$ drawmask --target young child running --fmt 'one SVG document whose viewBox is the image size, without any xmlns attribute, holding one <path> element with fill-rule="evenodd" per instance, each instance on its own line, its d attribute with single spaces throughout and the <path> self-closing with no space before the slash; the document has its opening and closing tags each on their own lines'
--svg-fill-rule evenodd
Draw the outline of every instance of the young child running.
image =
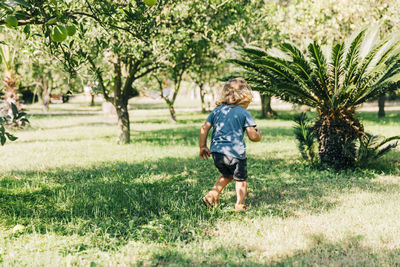
<svg viewBox="0 0 400 267">
<path fill-rule="evenodd" d="M 216 103 L 217 107 L 212 111 L 202 126 L 200 132 L 199 142 L 200 150 L 199 156 L 206 161 L 211 154 L 215 165 L 222 175 L 217 180 L 211 191 L 208 192 L 203 198 L 204 204 L 211 208 L 218 204 L 220 194 L 226 185 L 234 179 L 237 197 L 237 201 L 235 206 L 235 210 L 240 211 L 246 211 L 245 200 L 247 192 L 247 169 L 246 146 L 243 137 L 245 131 L 251 141 L 257 142 L 261 140 L 262 136 L 261 131 L 255 128 L 256 126 L 255 120 L 247 110 L 247 108 L 253 97 L 251 89 L 244 79 L 240 78 L 236 78 L 228 81 L 224 86 L 222 91 L 220 100 Z M 207 146 L 207 136 L 211 127 L 213 127 L 212 137 L 210 151 Z"/>
</svg>

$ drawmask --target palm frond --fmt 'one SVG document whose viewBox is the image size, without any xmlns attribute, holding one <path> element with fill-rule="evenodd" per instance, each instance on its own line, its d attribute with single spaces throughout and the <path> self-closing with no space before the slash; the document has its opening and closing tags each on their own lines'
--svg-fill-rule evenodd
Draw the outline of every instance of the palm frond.
<svg viewBox="0 0 400 267">
<path fill-rule="evenodd" d="M 241 51 L 246 53 L 249 57 L 251 55 L 255 57 L 261 57 L 268 56 L 268 53 L 261 49 L 256 47 L 245 47 L 241 49 Z"/>
<path fill-rule="evenodd" d="M 313 63 L 314 67 L 314 71 L 316 72 L 319 79 L 319 82 L 321 86 L 321 90 L 328 92 L 327 83 L 326 85 L 327 79 L 327 68 L 326 59 L 322 52 L 321 48 L 315 41 L 311 43 L 310 43 L 308 47 L 308 50 L 311 57 L 311 62 Z"/>
<path fill-rule="evenodd" d="M 360 82 L 362 78 L 366 75 L 368 75 L 368 70 L 374 69 L 373 68 L 378 62 L 377 57 L 379 57 L 380 51 L 384 50 L 386 45 L 391 41 L 388 39 L 381 42 L 372 49 L 368 54 L 363 61 L 356 74 L 355 75 L 355 82 L 356 84 Z"/>
<path fill-rule="evenodd" d="M 330 64 L 332 69 L 333 80 L 334 86 L 334 91 L 336 94 L 339 89 L 339 80 L 341 76 L 343 71 L 342 67 L 342 63 L 344 51 L 344 43 L 340 43 L 340 44 L 335 45 L 332 50 L 332 63 Z"/>
<path fill-rule="evenodd" d="M 365 29 L 361 31 L 360 31 L 351 42 L 348 48 L 345 53 L 345 59 L 343 67 L 344 71 L 345 69 L 345 74 L 343 86 L 347 86 L 349 82 L 351 82 L 353 77 L 354 71 L 355 71 L 357 67 L 359 62 L 358 58 L 362 41 L 363 38 L 366 30 Z"/>
<path fill-rule="evenodd" d="M 251 47 L 241 49 L 241 58 L 228 61 L 243 67 L 243 75 L 249 78 L 254 89 L 279 97 L 284 100 L 308 105 L 312 107 L 317 107 L 326 114 L 340 110 L 351 108 L 368 100 L 382 93 L 399 88 L 400 82 L 400 35 L 393 35 L 381 41 L 378 38 L 378 27 L 374 26 L 368 31 L 364 29 L 355 33 L 351 38 L 344 42 L 339 43 L 333 46 L 328 53 L 315 42 L 309 44 L 308 49 L 304 52 L 295 45 L 290 43 L 284 43 L 273 52 Z"/>
<path fill-rule="evenodd" d="M 294 45 L 289 43 L 283 43 L 280 48 L 287 53 L 292 56 L 292 62 L 290 62 L 292 68 L 304 81 L 308 86 L 312 94 L 319 99 L 321 99 L 324 97 L 321 93 L 319 84 L 318 84 L 316 79 L 312 78 L 315 76 L 312 76 L 313 68 L 312 66 L 305 56 L 301 51 L 301 50 Z"/>
</svg>

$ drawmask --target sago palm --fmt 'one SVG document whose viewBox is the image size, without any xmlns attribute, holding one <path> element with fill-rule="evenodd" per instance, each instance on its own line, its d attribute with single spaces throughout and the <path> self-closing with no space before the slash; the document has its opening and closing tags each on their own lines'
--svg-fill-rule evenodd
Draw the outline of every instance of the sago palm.
<svg viewBox="0 0 400 267">
<path fill-rule="evenodd" d="M 355 34 L 346 41 L 324 49 L 314 41 L 308 45 L 306 53 L 293 44 L 285 43 L 273 53 L 256 48 L 243 48 L 240 59 L 230 60 L 245 69 L 243 75 L 253 87 L 261 92 L 267 92 L 289 102 L 305 105 L 315 108 L 318 112 L 319 116 L 314 126 L 314 130 L 318 139 L 320 159 L 322 163 L 341 168 L 354 165 L 355 147 L 353 141 L 364 134 L 363 127 L 355 115 L 356 108 L 361 104 L 382 94 L 400 88 L 400 35 L 393 35 L 383 40 L 378 39 L 379 32 L 377 26 L 369 31 L 363 30 Z"/>
</svg>

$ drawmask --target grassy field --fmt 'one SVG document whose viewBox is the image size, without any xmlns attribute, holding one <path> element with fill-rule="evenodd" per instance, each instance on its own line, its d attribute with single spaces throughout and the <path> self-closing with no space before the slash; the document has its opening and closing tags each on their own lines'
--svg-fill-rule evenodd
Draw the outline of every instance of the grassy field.
<svg viewBox="0 0 400 267">
<path fill-rule="evenodd" d="M 240 214 L 234 212 L 235 195 L 233 183 L 222 194 L 220 208 L 208 211 L 199 200 L 212 186 L 218 174 L 211 161 L 201 161 L 197 156 L 198 130 L 207 115 L 196 112 L 178 111 L 179 124 L 170 124 L 168 111 L 136 110 L 131 111 L 132 133 L 132 144 L 121 146 L 116 144 L 117 128 L 115 118 L 101 113 L 99 106 L 90 108 L 83 104 L 60 104 L 51 106 L 52 114 L 41 114 L 38 106 L 29 106 L 31 127 L 16 133 L 19 139 L 0 148 L 0 264 L 7 266 L 207 266 L 391 266 L 400 264 L 400 152 L 392 152 L 367 169 L 338 172 L 313 168 L 301 161 L 292 132 L 293 111 L 279 111 L 279 119 L 271 120 L 259 119 L 259 111 L 251 110 L 265 136 L 261 143 L 250 143 L 247 139 L 249 176 L 248 213 Z M 360 113 L 367 132 L 392 136 L 400 133 L 400 112 L 389 112 L 386 118 L 378 121 L 375 113 Z M 24 231 L 13 233 L 13 227 L 18 224 L 26 226 Z"/>
</svg>

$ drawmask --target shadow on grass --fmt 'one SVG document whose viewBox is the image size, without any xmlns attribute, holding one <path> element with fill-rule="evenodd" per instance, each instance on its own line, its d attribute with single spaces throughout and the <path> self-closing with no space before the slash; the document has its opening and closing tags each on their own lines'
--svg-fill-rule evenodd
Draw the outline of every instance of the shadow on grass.
<svg viewBox="0 0 400 267">
<path fill-rule="evenodd" d="M 131 126 L 134 130 L 131 131 L 131 143 L 149 144 L 162 146 L 171 145 L 184 145 L 197 146 L 200 130 L 200 126 L 184 126 L 176 127 L 176 125 L 171 125 L 169 128 L 168 124 L 165 129 L 155 130 L 135 130 L 135 122 Z M 284 140 L 291 138 L 294 140 L 292 128 L 272 127 L 259 127 L 263 133 L 263 140 L 260 142 L 266 142 Z M 114 141 L 116 139 L 116 135 L 103 135 L 105 136 L 87 137 L 75 137 L 71 138 L 59 137 L 53 137 L 36 139 L 22 140 L 16 141 L 19 143 L 39 143 L 65 141 L 77 142 L 87 140 L 103 140 L 105 139 Z M 68 125 L 51 127 L 40 127 L 41 130 L 47 130 L 66 129 L 78 127 L 93 127 L 97 128 L 102 126 L 113 127 L 118 127 L 115 123 L 109 122 L 91 122 L 89 123 L 81 123 L 72 125 Z M 211 138 L 212 129 L 211 131 L 210 129 L 209 138 Z M 247 143 L 251 142 L 246 137 Z M 33 128 L 28 129 L 32 130 Z"/>
<path fill-rule="evenodd" d="M 155 250 L 148 261 L 144 262 L 138 262 L 138 266 L 148 265 L 155 266 L 255 266 L 259 267 L 264 266 L 397 266 L 400 264 L 399 249 L 384 248 L 378 249 L 369 247 L 362 244 L 364 237 L 360 235 L 349 234 L 338 241 L 334 240 L 330 240 L 322 233 L 310 235 L 307 248 L 297 250 L 287 253 L 291 256 L 272 255 L 279 260 L 270 259 L 265 256 L 266 248 L 250 247 L 245 247 L 233 244 L 225 244 L 211 250 L 204 249 L 193 255 L 184 254 L 176 247 L 167 247 Z"/>
<path fill-rule="evenodd" d="M 67 129 L 81 127 L 89 127 L 108 126 L 112 126 L 116 127 L 118 125 L 117 122 L 89 122 L 87 123 L 79 123 L 70 125 L 66 125 L 51 127 L 40 127 L 41 130 L 46 130 L 63 129 Z"/>
<path fill-rule="evenodd" d="M 291 255 L 275 261 L 261 256 L 261 260 L 256 261 L 256 259 L 251 257 L 251 253 L 261 254 L 266 251 L 257 251 L 257 248 L 248 248 L 227 244 L 212 250 L 201 251 L 198 255 L 189 255 L 179 252 L 177 248 L 167 248 L 154 251 L 149 261 L 145 263 L 139 261 L 138 266 L 149 264 L 153 266 L 168 266 L 172 265 L 189 266 L 287 266 L 397 266 L 400 262 L 399 254 L 399 249 L 386 249 L 378 250 L 363 246 L 361 243 L 363 236 L 357 235 L 351 235 L 339 241 L 330 241 L 322 234 L 310 236 L 310 243 L 309 248 L 302 250 L 294 251 Z"/>
<path fill-rule="evenodd" d="M 382 118 L 378 118 L 377 112 L 362 111 L 357 111 L 356 116 L 363 122 L 382 124 L 388 124 L 392 123 L 399 124 L 400 120 L 400 111 L 386 111 L 386 116 Z M 278 116 L 274 118 L 261 118 L 261 111 L 257 110 L 251 110 L 251 114 L 252 113 L 256 120 L 274 120 L 293 121 L 294 116 L 301 113 L 301 111 L 291 110 L 278 110 Z M 316 112 L 307 112 L 307 116 L 312 119 L 316 119 L 318 115 Z"/>
<path fill-rule="evenodd" d="M 394 185 L 381 184 L 373 182 L 373 178 L 375 178 L 377 173 L 391 175 L 400 175 L 400 153 L 392 151 L 392 155 L 397 155 L 397 161 L 383 159 L 376 161 L 375 165 L 363 170 L 359 169 L 353 170 L 345 170 L 337 172 L 330 169 L 323 169 L 319 167 L 314 167 L 298 162 L 293 162 L 282 160 L 249 160 L 249 170 L 254 176 L 251 182 L 251 192 L 249 189 L 249 195 L 248 204 L 257 208 L 255 212 L 259 215 L 265 214 L 283 217 L 291 216 L 295 216 L 297 212 L 301 210 L 316 213 L 325 212 L 339 204 L 338 197 L 344 192 L 354 188 L 358 188 L 366 191 L 381 192 L 394 191 L 399 190 L 400 186 L 396 184 Z M 235 199 L 233 195 L 231 201 Z"/>
<path fill-rule="evenodd" d="M 188 126 L 188 127 L 170 128 L 160 130 L 142 131 L 132 131 L 132 143 L 147 143 L 164 146 L 165 145 L 176 145 L 174 144 L 183 145 L 198 145 L 198 142 L 200 127 L 192 126 Z M 290 137 L 293 137 L 293 132 L 292 128 L 270 127 L 259 127 L 263 133 L 263 138 L 262 142 L 267 142 L 271 140 L 277 141 L 280 137 L 286 140 Z M 212 129 L 211 131 L 210 129 L 209 138 L 211 138 Z M 250 142 L 248 139 L 246 142 Z"/>
<path fill-rule="evenodd" d="M 95 112 L 85 111 L 83 112 L 63 112 L 51 113 L 53 112 L 45 113 L 34 113 L 28 114 L 28 119 L 35 119 L 57 117 L 81 117 L 94 116 L 98 116 L 98 115 L 103 113 L 99 112 Z"/>
<path fill-rule="evenodd" d="M 161 109 L 168 109 L 168 105 L 166 103 L 162 102 L 158 103 L 130 103 L 129 105 L 129 109 L 136 110 L 144 110 Z"/>
<path fill-rule="evenodd" d="M 369 122 L 373 122 L 379 124 L 384 124 L 397 123 L 397 125 L 400 121 L 400 111 L 386 111 L 386 113 L 385 117 L 381 118 L 378 117 L 377 112 L 370 112 L 364 111 L 362 112 L 358 112 L 357 114 L 360 119 L 365 122 L 367 121 Z"/>
<path fill-rule="evenodd" d="M 261 115 L 261 110 L 255 109 L 250 109 L 251 114 L 253 115 L 256 120 L 274 120 L 293 121 L 294 115 L 301 113 L 301 111 L 291 110 L 277 110 L 277 116 L 273 118 L 262 118 Z M 308 114 L 310 118 L 316 116 L 316 115 L 317 114 L 308 112 L 307 114 Z"/>
<path fill-rule="evenodd" d="M 102 163 L 95 167 L 83 169 L 73 167 L 46 171 L 13 171 L 10 176 L 2 178 L 0 185 L 0 221 L 10 227 L 16 224 L 28 225 L 28 230 L 44 233 L 52 231 L 62 235 L 78 234 L 83 235 L 92 235 L 96 246 L 105 250 L 114 249 L 130 240 L 165 243 L 178 242 L 191 242 L 205 237 L 217 218 L 232 219 L 237 215 L 231 210 L 235 200 L 232 183 L 221 197 L 221 208 L 211 211 L 206 209 L 201 202 L 201 198 L 212 186 L 218 174 L 211 161 L 201 161 L 197 159 L 166 158 L 162 160 L 132 164 L 118 162 L 112 163 Z M 327 171 L 321 172 L 298 163 L 285 161 L 279 159 L 263 160 L 249 158 L 250 184 L 248 202 L 250 209 L 246 216 L 255 217 L 266 215 L 282 217 L 295 216 L 297 211 L 306 209 L 311 213 L 317 213 L 331 209 L 338 205 L 336 196 L 353 188 L 359 188 L 366 191 L 381 192 L 396 191 L 400 189 L 397 184 L 376 184 L 372 180 L 375 176 L 373 171 L 350 171 L 337 174 Z M 82 247 L 89 247 L 94 245 L 87 244 Z"/>
<path fill-rule="evenodd" d="M 202 251 L 198 254 L 194 255 L 183 255 L 176 247 L 160 249 L 153 252 L 150 259 L 147 262 L 141 261 L 136 264 L 140 266 L 213 266 L 265 266 L 265 265 L 248 259 L 249 250 L 243 247 L 230 247 L 226 246 L 220 246 L 215 249 Z"/>
</svg>

